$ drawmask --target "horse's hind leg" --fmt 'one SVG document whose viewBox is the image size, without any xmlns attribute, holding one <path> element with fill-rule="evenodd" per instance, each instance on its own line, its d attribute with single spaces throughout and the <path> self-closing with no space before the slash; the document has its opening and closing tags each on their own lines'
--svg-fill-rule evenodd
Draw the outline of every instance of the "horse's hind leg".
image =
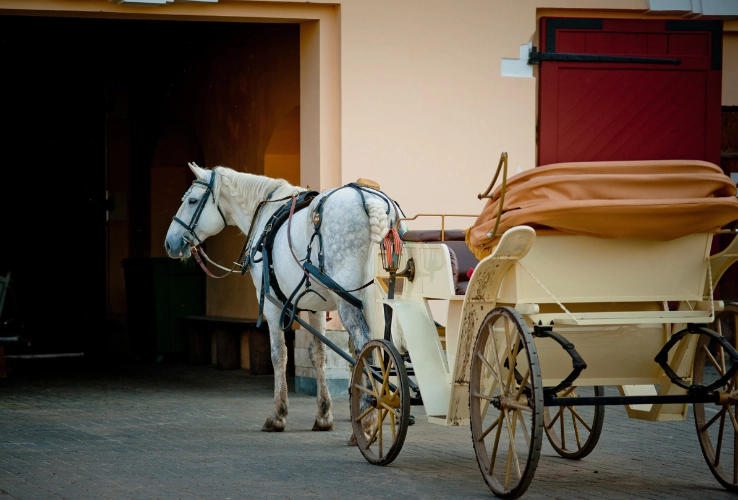
<svg viewBox="0 0 738 500">
<path fill-rule="evenodd" d="M 318 409 L 315 422 L 312 428 L 313 431 L 329 431 L 333 430 L 333 416 L 331 412 L 331 397 L 326 382 L 326 376 L 325 372 L 326 364 L 326 354 L 325 345 L 317 337 L 313 336 L 309 348 L 309 356 L 316 373 L 317 389 L 317 403 Z M 326 321 L 326 312 L 308 313 L 310 325 L 320 333 L 325 335 Z"/>
<path fill-rule="evenodd" d="M 270 334 L 271 357 L 274 370 L 274 408 L 272 413 L 267 419 L 262 428 L 262 431 L 269 432 L 279 432 L 283 431 L 286 425 L 286 417 L 288 413 L 288 387 L 286 378 L 287 358 L 287 350 L 285 342 L 284 332 L 279 329 L 279 311 L 271 304 L 266 304 L 264 312 L 268 323 Z"/>
<path fill-rule="evenodd" d="M 354 345 L 355 353 L 354 357 L 358 357 L 365 344 L 370 340 L 370 330 L 361 310 L 345 301 L 341 301 L 338 306 L 338 310 L 339 318 L 351 337 Z M 361 398 L 360 407 L 362 411 L 369 407 L 370 401 L 370 396 L 362 391 L 359 393 Z M 357 445 L 356 439 L 352 432 L 352 435 L 348 442 L 348 445 Z M 369 418 L 362 419 L 362 424 L 369 427 L 372 421 Z M 356 392 L 353 392 L 350 397 L 357 397 Z M 367 385 L 369 380 L 363 380 Z"/>
</svg>

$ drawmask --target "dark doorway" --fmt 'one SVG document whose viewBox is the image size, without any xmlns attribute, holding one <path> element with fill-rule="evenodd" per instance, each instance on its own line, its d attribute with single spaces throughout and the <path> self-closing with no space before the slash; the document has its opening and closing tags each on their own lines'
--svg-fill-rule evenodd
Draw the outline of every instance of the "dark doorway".
<svg viewBox="0 0 738 500">
<path fill-rule="evenodd" d="M 44 352 L 80 352 L 93 347 L 104 330 L 105 308 L 105 204 L 104 133 L 105 95 L 104 74 L 101 70 L 105 43 L 94 23 L 68 19 L 0 17 L 0 64 L 3 76 L 0 80 L 0 154 L 3 159 L 4 194 L 0 198 L 0 209 L 3 215 L 3 243 L 0 247 L 0 268 L 12 272 L 12 285 L 2 318 L 13 319 L 14 323 L 32 343 L 32 349 Z"/>
<path fill-rule="evenodd" d="M 118 286 L 117 296 L 123 296 L 123 282 L 110 284 L 112 267 L 122 276 L 120 257 L 151 258 L 151 236 L 151 164 L 166 125 L 178 121 L 200 125 L 199 139 L 206 127 L 210 149 L 219 152 L 208 160 L 221 163 L 236 148 L 256 150 L 243 132 L 237 134 L 226 127 L 270 133 L 270 128 L 259 126 L 261 103 L 270 102 L 272 85 L 262 85 L 260 74 L 273 68 L 278 79 L 284 66 L 275 40 L 285 40 L 295 55 L 288 59 L 297 77 L 289 80 L 299 96 L 299 26 L 295 24 L 263 24 L 0 16 L 0 156 L 3 160 L 4 188 L 0 203 L 4 238 L 0 250 L 0 273 L 12 272 L 11 292 L 3 310 L 3 321 L 13 317 L 36 353 L 84 352 L 86 357 L 111 354 L 111 339 L 122 326 L 111 322 L 111 288 Z M 216 112 L 235 109 L 249 127 L 214 117 Z M 123 237 L 110 241 L 110 221 L 126 226 Z M 118 181 L 116 197 L 107 198 L 112 178 Z M 113 245 L 119 251 L 111 261 L 109 251 Z M 118 135 L 111 139 L 112 120 Z"/>
</svg>

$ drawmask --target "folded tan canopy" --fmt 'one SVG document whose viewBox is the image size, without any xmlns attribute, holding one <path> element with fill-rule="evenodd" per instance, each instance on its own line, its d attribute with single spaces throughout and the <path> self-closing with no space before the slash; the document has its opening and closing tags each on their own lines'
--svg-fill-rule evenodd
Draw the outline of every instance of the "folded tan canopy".
<svg viewBox="0 0 738 500">
<path fill-rule="evenodd" d="M 574 234 L 605 238 L 638 238 L 664 241 L 699 232 L 713 232 L 738 219 L 738 202 L 735 183 L 716 165 L 704 161 L 672 160 L 562 163 L 547 165 L 523 172 L 507 180 L 502 212 L 496 234 L 492 234 L 499 210 L 501 186 L 496 187 L 479 217 L 466 233 L 467 244 L 478 259 L 486 257 L 506 230 L 519 225 L 530 225 L 539 234 Z"/>
</svg>

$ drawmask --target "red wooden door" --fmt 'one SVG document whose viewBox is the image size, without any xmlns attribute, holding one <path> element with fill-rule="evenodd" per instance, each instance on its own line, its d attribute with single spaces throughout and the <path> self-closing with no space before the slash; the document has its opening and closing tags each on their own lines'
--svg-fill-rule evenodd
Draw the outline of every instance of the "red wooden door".
<svg viewBox="0 0 738 500">
<path fill-rule="evenodd" d="M 678 159 L 698 159 L 720 164 L 722 32 L 722 21 L 590 19 L 574 18 L 541 18 L 541 51 L 540 65 L 538 165 L 562 162 L 583 161 Z"/>
</svg>

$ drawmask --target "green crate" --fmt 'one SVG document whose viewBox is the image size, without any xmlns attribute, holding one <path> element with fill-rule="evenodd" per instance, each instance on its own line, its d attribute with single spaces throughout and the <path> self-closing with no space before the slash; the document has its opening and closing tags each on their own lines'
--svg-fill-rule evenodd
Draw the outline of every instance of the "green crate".
<svg viewBox="0 0 738 500">
<path fill-rule="evenodd" d="M 191 261 L 184 262 L 168 258 L 129 258 L 123 260 L 128 310 L 129 338 L 130 351 L 134 354 L 146 356 L 185 353 L 187 344 L 185 337 L 179 326 L 178 319 L 186 316 L 205 314 L 206 307 L 205 288 L 205 273 Z"/>
</svg>

